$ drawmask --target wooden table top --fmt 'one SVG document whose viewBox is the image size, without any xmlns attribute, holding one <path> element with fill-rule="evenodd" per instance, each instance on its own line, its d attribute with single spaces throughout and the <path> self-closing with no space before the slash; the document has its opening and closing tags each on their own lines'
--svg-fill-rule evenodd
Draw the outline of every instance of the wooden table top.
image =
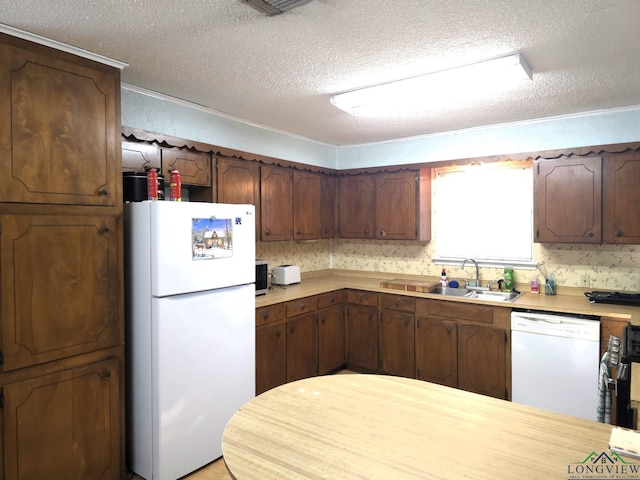
<svg viewBox="0 0 640 480">
<path fill-rule="evenodd" d="M 362 374 L 345 374 L 310 378 L 286 384 L 263 393 L 243 406 L 230 420 L 225 430 L 222 443 L 223 457 L 232 476 L 238 480 L 303 479 L 458 479 L 465 478 L 488 479 L 566 479 L 570 470 L 593 454 L 607 453 L 612 426 L 567 416 L 417 380 L 389 376 Z"/>
</svg>

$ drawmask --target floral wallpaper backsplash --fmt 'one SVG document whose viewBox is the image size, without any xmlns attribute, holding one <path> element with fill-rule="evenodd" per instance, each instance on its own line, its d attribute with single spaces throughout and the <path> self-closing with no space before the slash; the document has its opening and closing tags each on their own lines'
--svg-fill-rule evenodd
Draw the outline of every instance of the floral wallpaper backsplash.
<svg viewBox="0 0 640 480">
<path fill-rule="evenodd" d="M 439 276 L 443 266 L 432 262 L 435 255 L 435 242 L 357 240 L 351 239 L 333 239 L 333 240 L 274 242 L 256 242 L 256 257 L 270 260 L 270 266 L 289 264 L 299 265 L 303 273 L 330 268 L 365 271 L 434 276 Z M 534 257 L 539 269 L 518 269 L 514 270 L 516 283 L 527 285 L 534 275 L 542 285 L 543 278 L 553 273 L 557 286 L 582 287 L 592 289 L 640 291 L 640 245 L 534 244 Z M 446 266 L 449 279 L 473 278 L 475 273 L 471 264 L 464 269 L 451 265 Z M 480 267 L 480 277 L 482 281 L 502 279 L 503 269 Z"/>
</svg>

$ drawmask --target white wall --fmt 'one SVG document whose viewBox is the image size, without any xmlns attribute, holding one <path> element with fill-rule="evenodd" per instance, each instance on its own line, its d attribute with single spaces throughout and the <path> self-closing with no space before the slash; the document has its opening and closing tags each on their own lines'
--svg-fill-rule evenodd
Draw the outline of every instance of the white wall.
<svg viewBox="0 0 640 480">
<path fill-rule="evenodd" d="M 337 169 L 361 168 L 367 166 L 419 163 L 524 152 L 532 152 L 584 146 L 590 146 L 640 141 L 640 105 L 621 109 L 609 110 L 535 120 L 513 124 L 508 124 L 443 133 L 416 138 L 383 143 L 337 148 Z"/>
<path fill-rule="evenodd" d="M 209 109 L 125 85 L 122 90 L 122 125 L 220 146 L 328 168 L 345 169 L 384 165 L 421 163 L 492 155 L 640 141 L 640 105 L 626 108 L 608 110 L 457 131 L 381 143 L 346 147 L 335 147 L 223 116 Z"/>
</svg>

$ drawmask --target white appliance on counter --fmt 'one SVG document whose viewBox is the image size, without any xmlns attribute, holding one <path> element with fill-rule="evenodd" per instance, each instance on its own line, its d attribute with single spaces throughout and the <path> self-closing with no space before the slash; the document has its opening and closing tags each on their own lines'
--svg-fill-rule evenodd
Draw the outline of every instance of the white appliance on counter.
<svg viewBox="0 0 640 480">
<path fill-rule="evenodd" d="M 221 457 L 221 439 L 226 423 L 243 404 L 255 396 L 255 223 L 254 206 L 188 202 L 144 201 L 124 205 L 125 232 L 127 395 L 127 468 L 147 480 L 175 480 Z"/>
<path fill-rule="evenodd" d="M 565 315 L 513 311 L 511 316 L 512 342 L 512 402 L 519 403 L 590 420 L 597 420 L 600 337 L 600 323 L 598 318 L 581 318 Z"/>
</svg>

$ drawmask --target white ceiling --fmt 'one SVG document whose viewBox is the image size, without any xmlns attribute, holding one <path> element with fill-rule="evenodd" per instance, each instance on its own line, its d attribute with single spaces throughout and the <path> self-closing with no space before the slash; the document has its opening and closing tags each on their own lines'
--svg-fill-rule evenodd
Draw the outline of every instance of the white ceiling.
<svg viewBox="0 0 640 480">
<path fill-rule="evenodd" d="M 640 104 L 640 0 L 316 0 L 279 16 L 267 17 L 239 0 L 0 0 L 0 22 L 128 63 L 122 74 L 123 82 L 208 107 L 241 120 L 333 145 L 353 145 L 503 123 Z M 422 113 L 419 117 L 370 120 L 351 116 L 329 104 L 330 94 L 369 85 L 444 69 L 516 52 L 521 52 L 533 70 L 533 81 L 497 98 L 485 98 Z"/>
</svg>

